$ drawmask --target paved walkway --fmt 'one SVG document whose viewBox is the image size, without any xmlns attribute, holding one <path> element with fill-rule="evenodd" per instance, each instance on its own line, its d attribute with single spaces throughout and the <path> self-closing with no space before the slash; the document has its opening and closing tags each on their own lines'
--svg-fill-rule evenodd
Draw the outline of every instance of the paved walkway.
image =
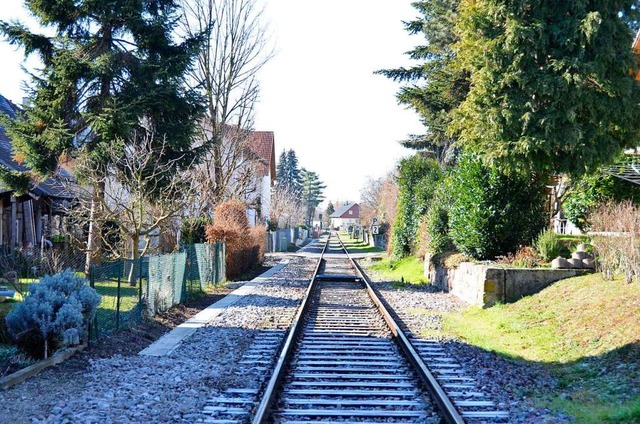
<svg viewBox="0 0 640 424">
<path fill-rule="evenodd" d="M 139 355 L 154 356 L 161 356 L 168 355 L 180 345 L 182 341 L 189 337 L 199 328 L 203 327 L 209 322 L 220 314 L 227 307 L 236 303 L 243 297 L 251 294 L 255 288 L 286 266 L 289 262 L 286 258 L 279 263 L 264 273 L 245 284 L 215 303 L 211 305 L 177 327 L 140 352 Z"/>
</svg>

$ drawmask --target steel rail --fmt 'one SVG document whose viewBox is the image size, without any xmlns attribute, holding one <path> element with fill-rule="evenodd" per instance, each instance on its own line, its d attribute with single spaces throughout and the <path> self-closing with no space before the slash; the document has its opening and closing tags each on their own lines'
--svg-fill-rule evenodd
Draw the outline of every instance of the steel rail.
<svg viewBox="0 0 640 424">
<path fill-rule="evenodd" d="M 351 256 L 344 244 L 338 235 L 336 235 L 349 260 L 361 278 L 366 287 L 368 294 L 388 325 L 398 344 L 407 358 L 413 365 L 420 378 L 426 386 L 439 408 L 446 422 L 452 424 L 462 424 L 466 423 L 438 382 L 407 337 L 392 317 L 371 286 L 368 278 L 360 267 Z"/>
<path fill-rule="evenodd" d="M 302 322 L 310 303 L 310 296 L 315 285 L 316 278 L 331 236 L 329 236 L 324 246 L 308 287 L 305 296 L 292 324 L 291 329 L 276 363 L 273 373 L 265 390 L 261 401 L 257 408 L 256 412 L 252 421 L 253 424 L 258 424 L 266 422 L 272 404 L 280 382 L 284 376 L 286 366 L 289 361 L 295 342 L 299 335 L 302 328 Z"/>
</svg>

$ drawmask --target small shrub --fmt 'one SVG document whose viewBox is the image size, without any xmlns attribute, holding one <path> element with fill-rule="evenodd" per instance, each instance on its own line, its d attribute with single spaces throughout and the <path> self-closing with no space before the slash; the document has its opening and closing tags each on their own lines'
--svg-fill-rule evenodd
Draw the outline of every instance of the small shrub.
<svg viewBox="0 0 640 424">
<path fill-rule="evenodd" d="M 95 314 L 97 306 L 100 302 L 100 297 L 94 289 L 88 286 L 85 279 L 75 276 L 73 272 L 69 270 L 52 276 L 46 276 L 40 279 L 40 283 L 31 285 L 29 292 L 24 301 L 16 304 L 6 318 L 7 326 L 10 334 L 16 341 L 18 348 L 36 359 L 47 358 L 54 350 L 60 346 L 79 344 L 84 338 L 88 324 Z"/>
<path fill-rule="evenodd" d="M 634 206 L 629 200 L 621 203 L 606 203 L 597 208 L 590 218 L 593 230 L 597 232 L 592 239 L 597 258 L 596 265 L 606 279 L 612 279 L 614 274 L 623 273 L 627 282 L 640 279 L 640 206 Z"/>
<path fill-rule="evenodd" d="M 4 309 L 0 308 L 0 344 L 8 344 L 12 343 L 12 339 L 9 333 L 6 323 L 6 315 L 8 314 L 9 310 Z"/>
<path fill-rule="evenodd" d="M 204 243 L 206 240 L 206 226 L 212 224 L 213 220 L 209 217 L 203 217 L 184 219 L 182 223 L 181 232 L 181 241 L 188 244 L 199 243 Z"/>
<path fill-rule="evenodd" d="M 526 246 L 520 249 L 514 254 L 509 254 L 505 256 L 498 258 L 497 263 L 517 268 L 535 268 L 538 264 L 538 259 L 539 253 L 534 248 Z"/>
<path fill-rule="evenodd" d="M 552 229 L 547 228 L 540 233 L 534 244 L 539 255 L 544 262 L 549 262 L 557 257 L 562 255 L 564 246 L 559 238 Z"/>
<path fill-rule="evenodd" d="M 262 261 L 265 248 L 265 227 L 250 228 L 245 211 L 246 207 L 243 203 L 237 200 L 232 200 L 220 204 L 215 210 L 215 223 L 206 227 L 206 234 L 209 242 L 224 241 L 226 248 L 226 271 L 229 278 L 237 277 L 249 270 L 255 265 Z"/>
</svg>

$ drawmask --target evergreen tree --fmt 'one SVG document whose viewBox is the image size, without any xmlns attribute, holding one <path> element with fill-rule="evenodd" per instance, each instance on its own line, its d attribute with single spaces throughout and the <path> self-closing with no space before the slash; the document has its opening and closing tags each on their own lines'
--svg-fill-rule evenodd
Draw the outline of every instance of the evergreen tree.
<svg viewBox="0 0 640 424">
<path fill-rule="evenodd" d="M 324 200 L 323 190 L 327 187 L 319 178 L 318 173 L 301 168 L 301 199 L 306 208 L 308 225 L 311 224 L 313 215 L 316 207 Z"/>
<path fill-rule="evenodd" d="M 331 215 L 335 212 L 335 208 L 332 202 L 330 201 L 327 206 L 325 212 L 324 221 L 326 225 L 326 227 L 329 227 L 331 223 Z"/>
<path fill-rule="evenodd" d="M 23 47 L 27 56 L 36 53 L 44 66 L 32 79 L 30 103 L 21 119 L 6 123 L 8 133 L 13 139 L 15 156 L 41 178 L 56 173 L 59 159 L 64 155 L 77 158 L 104 180 L 111 155 L 107 153 L 114 149 L 124 151 L 127 143 L 140 143 L 151 128 L 163 150 L 159 158 L 186 168 L 201 152 L 191 149 L 194 124 L 201 111 L 197 96 L 185 89 L 184 78 L 201 43 L 200 37 L 190 38 L 179 44 L 175 44 L 173 29 L 177 18 L 175 0 L 126 0 L 116 1 L 82 0 L 41 0 L 24 2 L 28 9 L 41 24 L 55 30 L 51 37 L 31 32 L 19 22 L 0 22 L 0 31 L 11 44 Z M 88 251 L 95 256 L 99 247 L 95 239 L 99 234 L 97 211 L 92 209 Z M 95 196 L 101 196 L 103 184 L 95 190 Z"/>
<path fill-rule="evenodd" d="M 634 32 L 627 24 L 638 18 L 637 2 L 632 0 L 612 1 L 577 0 L 568 1 L 498 0 L 463 0 L 460 6 L 458 28 L 460 39 L 456 46 L 458 67 L 471 70 L 471 86 L 469 94 L 456 113 L 453 126 L 463 146 L 481 154 L 486 162 L 507 170 L 532 170 L 540 174 L 565 172 L 579 175 L 609 160 L 625 146 L 637 145 L 640 128 L 640 87 L 634 78 L 638 59 L 631 48 Z"/>
<path fill-rule="evenodd" d="M 283 150 L 279 158 L 276 169 L 276 180 L 279 185 L 285 185 L 284 181 L 286 180 L 287 168 L 288 167 L 286 150 Z"/>
<path fill-rule="evenodd" d="M 411 5 L 420 12 L 420 17 L 405 23 L 405 29 L 411 34 L 423 34 L 426 43 L 406 53 L 411 59 L 419 61 L 418 65 L 408 68 L 400 68 L 377 71 L 395 81 L 412 84 L 401 88 L 397 95 L 399 102 L 415 110 L 419 115 L 425 127 L 426 134 L 414 135 L 402 143 L 405 147 L 428 151 L 442 163 L 452 161 L 453 145 L 454 140 L 447 132 L 451 120 L 449 113 L 459 105 L 468 92 L 468 73 L 453 66 L 455 55 L 452 48 L 457 39 L 455 32 L 455 19 L 460 0 L 433 0 L 416 2 Z"/>
<path fill-rule="evenodd" d="M 276 180 L 280 186 L 294 193 L 299 194 L 301 189 L 302 180 L 301 179 L 301 172 L 299 168 L 298 159 L 294 150 L 290 149 L 281 153 L 277 167 L 276 174 Z"/>
</svg>

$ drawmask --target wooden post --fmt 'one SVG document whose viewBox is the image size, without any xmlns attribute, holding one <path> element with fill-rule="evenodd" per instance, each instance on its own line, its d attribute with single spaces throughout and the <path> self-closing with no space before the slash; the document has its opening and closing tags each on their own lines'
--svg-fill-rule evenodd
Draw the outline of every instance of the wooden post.
<svg viewBox="0 0 640 424">
<path fill-rule="evenodd" d="M 11 248 L 16 248 L 18 240 L 17 217 L 17 207 L 16 198 L 12 195 L 10 199 L 11 203 Z"/>
</svg>

